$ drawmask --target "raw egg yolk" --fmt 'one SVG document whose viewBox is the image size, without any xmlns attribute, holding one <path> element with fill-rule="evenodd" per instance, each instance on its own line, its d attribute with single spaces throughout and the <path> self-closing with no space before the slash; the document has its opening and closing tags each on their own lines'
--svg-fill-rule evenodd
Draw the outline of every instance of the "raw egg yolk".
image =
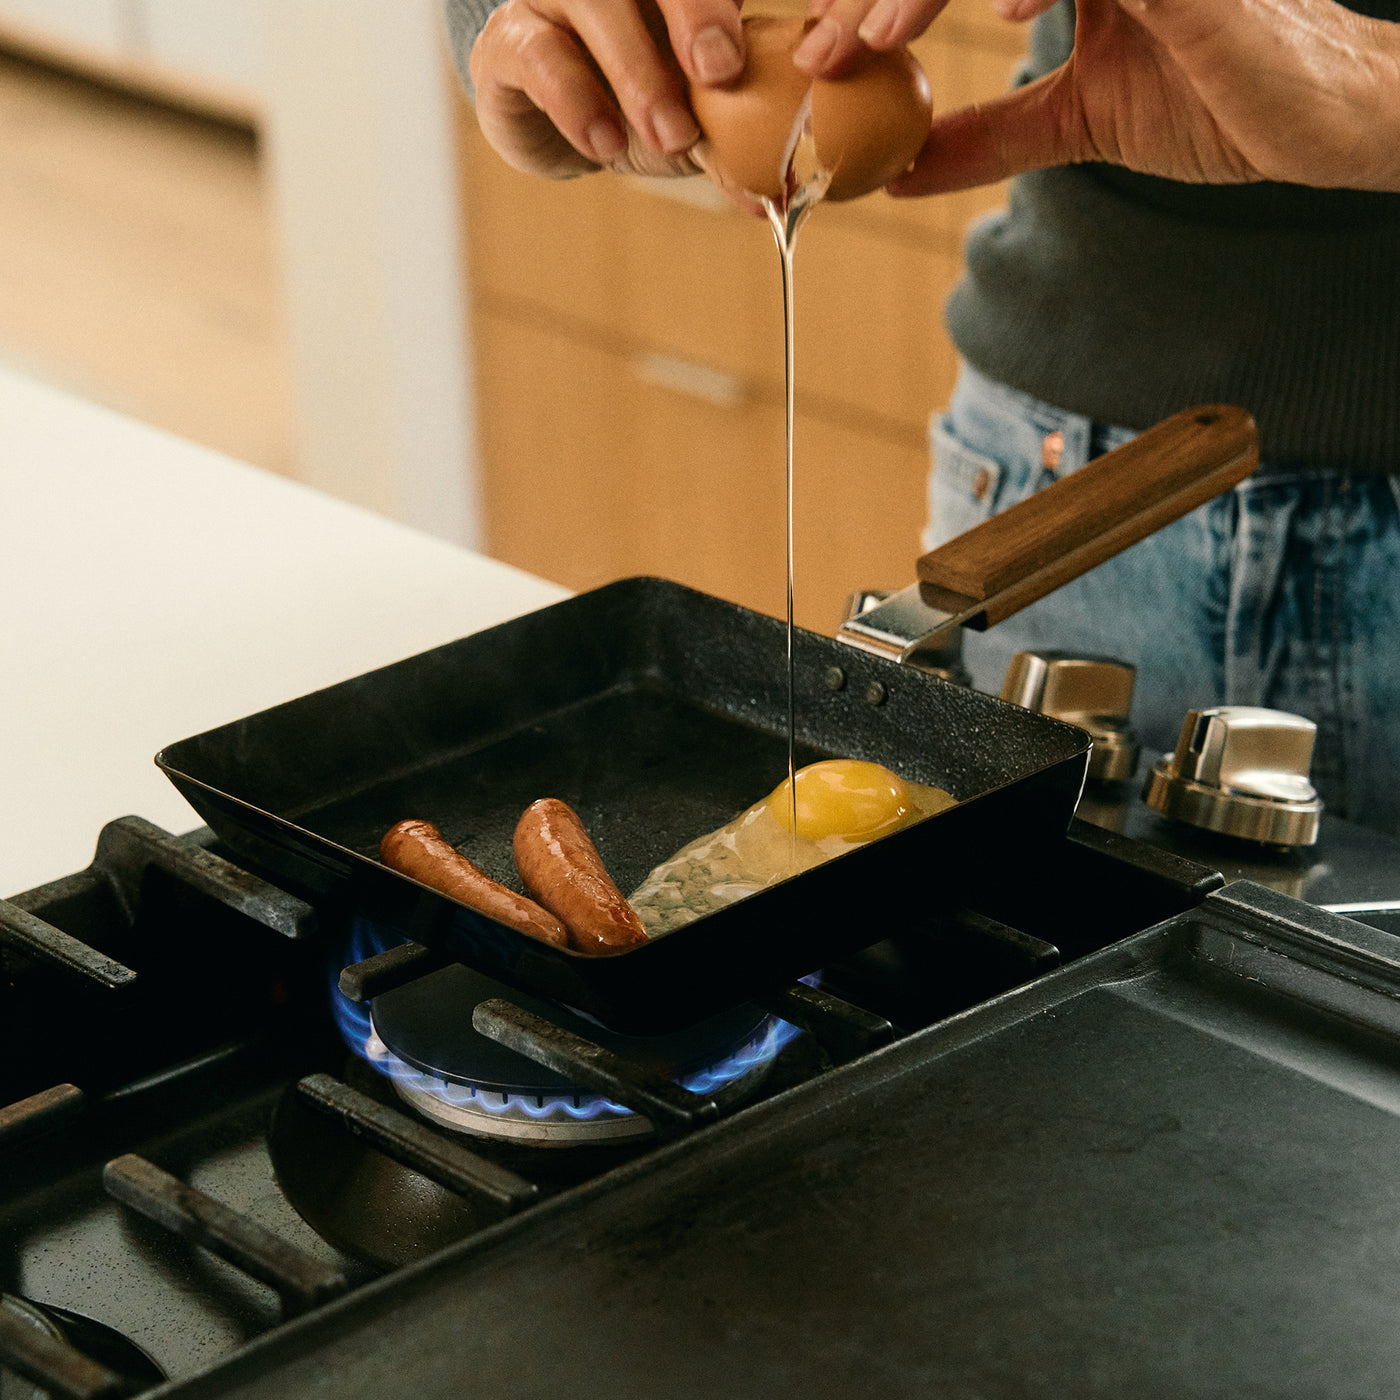
<svg viewBox="0 0 1400 1400">
<path fill-rule="evenodd" d="M 796 772 L 796 835 L 811 842 L 837 836 L 852 841 L 866 841 L 893 831 L 919 815 L 908 787 L 898 775 L 878 764 L 856 760 L 832 759 L 811 764 Z M 771 813 L 784 830 L 792 831 L 792 809 L 787 779 L 766 799 Z"/>
</svg>

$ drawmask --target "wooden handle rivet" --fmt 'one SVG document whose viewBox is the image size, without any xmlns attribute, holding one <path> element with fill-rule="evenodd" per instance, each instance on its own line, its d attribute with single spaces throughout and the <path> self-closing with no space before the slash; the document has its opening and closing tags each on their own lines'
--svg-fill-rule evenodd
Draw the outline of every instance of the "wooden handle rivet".
<svg viewBox="0 0 1400 1400">
<path fill-rule="evenodd" d="M 871 681 L 867 686 L 864 693 L 864 698 L 867 703 L 873 706 L 879 706 L 886 701 L 888 692 L 884 684 L 878 681 Z"/>
<path fill-rule="evenodd" d="M 843 689 L 846 683 L 846 674 L 841 667 L 833 665 L 827 668 L 824 674 L 825 685 L 829 690 L 834 692 Z"/>
</svg>

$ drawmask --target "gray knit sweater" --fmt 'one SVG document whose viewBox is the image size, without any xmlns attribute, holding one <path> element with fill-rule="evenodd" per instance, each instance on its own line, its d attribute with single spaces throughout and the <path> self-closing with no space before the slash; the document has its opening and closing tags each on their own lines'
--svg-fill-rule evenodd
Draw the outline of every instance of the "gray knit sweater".
<svg viewBox="0 0 1400 1400">
<path fill-rule="evenodd" d="M 961 353 L 983 373 L 1047 401 L 1108 424 L 1141 428 L 1196 402 L 1233 402 L 1247 407 L 1259 421 L 1263 454 L 1274 464 L 1400 473 L 1400 195 L 1314 190 L 1279 184 L 1219 187 L 1178 184 L 1105 166 L 1083 165 L 1033 173 L 1014 180 L 1009 209 L 978 223 L 967 242 L 968 271 L 947 304 L 948 327 Z M 1067 57 L 1073 45 L 1073 0 L 1064 0 L 1034 25 L 1026 79 L 1051 70 Z M 498 0 L 445 0 L 448 25 L 463 81 L 471 46 Z M 1353 10 L 1400 21 L 1400 0 L 1346 0 Z"/>
<path fill-rule="evenodd" d="M 469 94 L 474 95 L 468 67 L 471 48 L 489 16 L 503 0 L 445 0 L 446 23 L 456 66 Z"/>
<path fill-rule="evenodd" d="M 1233 402 L 1248 408 L 1259 422 L 1262 454 L 1272 464 L 1400 473 L 1400 195 L 1316 190 L 1280 184 L 1216 187 L 1179 184 L 1097 164 L 1036 172 L 1013 181 L 1009 209 L 979 222 L 966 242 L 967 272 L 950 297 L 946 320 L 959 351 L 984 374 L 1102 423 L 1141 428 L 1196 402 Z M 1064 0 L 1034 26 L 1027 78 L 1051 71 L 1070 53 L 1075 18 L 1070 0 Z M 1384 19 L 1400 19 L 1400 0 L 1346 0 L 1350 8 Z"/>
</svg>

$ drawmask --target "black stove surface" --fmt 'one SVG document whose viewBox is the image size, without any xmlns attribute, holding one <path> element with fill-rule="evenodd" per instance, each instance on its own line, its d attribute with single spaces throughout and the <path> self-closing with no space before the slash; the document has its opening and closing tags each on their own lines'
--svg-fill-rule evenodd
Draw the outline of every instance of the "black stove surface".
<svg viewBox="0 0 1400 1400">
<path fill-rule="evenodd" d="M 1324 812 L 1316 845 L 1295 848 L 1273 847 L 1203 831 L 1162 817 L 1137 798 L 1136 787 L 1121 784 L 1091 788 L 1080 801 L 1077 813 L 1081 819 L 1190 860 L 1208 863 L 1230 880 L 1250 880 L 1333 912 L 1344 913 L 1376 927 L 1400 933 L 1400 841 Z"/>
<path fill-rule="evenodd" d="M 1288 902 L 1261 887 L 1239 884 L 1174 920 L 795 1090 L 715 1129 L 710 1143 L 684 1142 L 435 1259 L 395 1288 L 379 1284 L 174 1393 L 182 1397 L 327 1397 L 402 1389 L 417 1396 L 576 1397 L 967 1396 L 992 1397 L 1391 1397 L 1400 1368 L 1400 1199 L 1392 1166 L 1400 1146 L 1400 940 Z"/>
<path fill-rule="evenodd" d="M 669 1363 L 656 1348 L 670 1334 L 687 1345 L 719 1329 L 776 1328 L 786 1287 L 800 1298 L 826 1276 L 783 1265 L 767 1283 L 749 1277 L 748 1144 L 785 1154 L 774 1134 L 796 1124 L 791 1163 L 805 1162 L 816 1139 L 831 1139 L 807 1167 L 783 1175 L 814 1248 L 831 1231 L 847 1241 L 855 1226 L 839 1224 L 859 1174 L 853 1164 L 838 1180 L 819 1164 L 833 1152 L 856 1162 L 915 1147 L 911 1129 L 863 1119 L 866 1086 L 925 1062 L 979 1005 L 989 1025 L 1039 990 L 1162 921 L 1185 917 L 1222 883 L 1209 869 L 1078 822 L 1052 851 L 1016 853 L 1011 870 L 989 868 L 975 904 L 930 916 L 826 972 L 821 991 L 777 988 L 768 1006 L 810 1027 L 783 1054 L 752 1105 L 704 1127 L 705 1114 L 658 1102 L 667 1137 L 624 1148 L 540 1154 L 520 1145 L 465 1142 L 410 1118 L 387 1084 L 346 1051 L 330 1006 L 334 972 L 347 955 L 346 919 L 337 910 L 312 909 L 224 863 L 206 834 L 172 838 L 130 818 L 105 830 L 91 870 L 0 903 L 0 1291 L 96 1320 L 146 1351 L 171 1378 L 169 1394 L 588 1393 L 587 1368 L 607 1344 L 634 1348 L 637 1393 L 655 1393 Z M 587 1222 L 635 1211 L 600 1294 L 573 1296 L 600 1283 L 560 1271 L 549 1317 L 557 1321 L 594 1312 L 574 1361 L 550 1352 L 519 1371 L 517 1389 L 494 1388 L 502 1349 L 515 1346 L 498 1316 L 530 1303 L 513 1283 L 484 1306 L 508 1240 L 573 1239 L 586 1260 L 603 1237 Z M 724 1290 L 707 1285 L 685 1321 L 667 1303 L 676 1275 L 669 1260 L 713 1226 L 743 1245 Z M 299 1145 L 294 1170 L 269 1147 L 270 1130 L 299 1117 L 328 1157 L 306 1156 Z M 290 1177 L 344 1178 L 326 1213 L 287 1190 Z M 639 1350 L 632 1333 L 609 1330 L 644 1294 L 656 1332 Z M 844 1347 L 880 1374 L 886 1363 L 848 1326 L 836 1327 L 822 1347 Z M 921 1158 L 909 1179 L 938 1181 L 944 1158 Z M 1256 916 L 1271 926 L 1304 908 L 1287 901 Z M 422 1304 L 425 1333 L 402 1326 L 403 1309 Z M 367 1216 L 378 1233 L 370 1244 L 344 1218 Z M 449 1200 L 461 1223 L 433 1232 Z M 1054 1094 L 1048 1060 L 1034 1095 Z M 458 1366 L 487 1366 L 470 1385 Z M 878 1056 L 867 1052 L 891 1037 L 900 1043 Z"/>
</svg>

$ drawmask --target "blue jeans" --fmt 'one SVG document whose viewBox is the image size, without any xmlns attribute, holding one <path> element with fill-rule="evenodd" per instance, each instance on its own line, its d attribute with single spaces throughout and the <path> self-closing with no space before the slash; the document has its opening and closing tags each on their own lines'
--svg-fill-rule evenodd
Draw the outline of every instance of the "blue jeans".
<svg viewBox="0 0 1400 1400">
<path fill-rule="evenodd" d="M 1225 703 L 1263 706 L 1306 716 L 1319 726 L 1311 775 L 1331 812 L 1379 829 L 1400 833 L 1400 478 L 1308 470 L 1271 471 L 1252 478 L 984 634 L 967 634 L 964 654 L 976 688 L 997 693 L 1011 655 L 1024 648 L 1045 647 L 1112 655 L 1138 667 L 1132 719 L 1148 756 L 1174 748 L 1187 710 Z M 948 412 L 934 419 L 926 549 L 942 543 L 1132 437 L 1130 430 L 1101 425 L 1049 405 L 964 368 Z M 1064 451 L 1054 473 L 1042 465 L 1042 442 L 1052 431 L 1064 434 Z"/>
</svg>

